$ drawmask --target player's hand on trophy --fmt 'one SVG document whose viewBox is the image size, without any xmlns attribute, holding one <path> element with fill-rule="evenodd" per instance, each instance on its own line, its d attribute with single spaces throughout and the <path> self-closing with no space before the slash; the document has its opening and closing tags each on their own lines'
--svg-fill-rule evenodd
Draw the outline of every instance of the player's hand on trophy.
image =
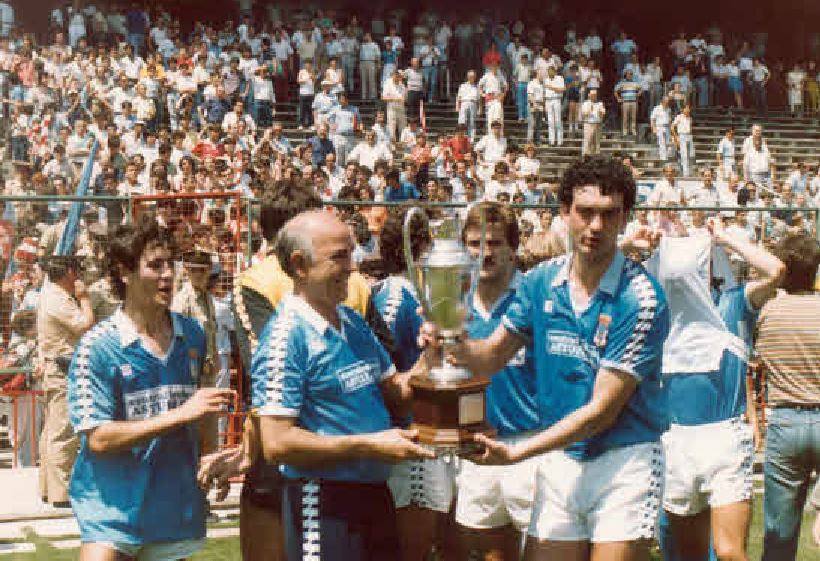
<svg viewBox="0 0 820 561">
<path fill-rule="evenodd" d="M 416 442 L 418 435 L 417 430 L 410 430 L 394 428 L 364 436 L 373 456 L 380 460 L 395 463 L 413 459 L 431 459 L 435 457 L 434 452 L 420 445 Z"/>
<path fill-rule="evenodd" d="M 474 463 L 484 465 L 506 465 L 515 463 L 523 459 L 522 451 L 518 445 L 511 445 L 494 440 L 483 434 L 479 433 L 474 435 L 474 441 L 484 449 L 465 457 Z"/>
<path fill-rule="evenodd" d="M 235 396 L 235 392 L 229 389 L 211 388 L 201 388 L 194 393 L 188 400 L 175 410 L 182 420 L 186 422 L 196 421 L 208 415 L 217 414 L 227 412 L 229 407 L 233 404 Z"/>
<path fill-rule="evenodd" d="M 226 498 L 230 490 L 230 478 L 245 473 L 251 465 L 246 460 L 243 447 L 239 446 L 206 455 L 200 459 L 200 464 L 197 475 L 197 481 L 201 489 L 207 493 L 212 487 L 217 490 L 215 501 L 220 502 Z"/>
</svg>

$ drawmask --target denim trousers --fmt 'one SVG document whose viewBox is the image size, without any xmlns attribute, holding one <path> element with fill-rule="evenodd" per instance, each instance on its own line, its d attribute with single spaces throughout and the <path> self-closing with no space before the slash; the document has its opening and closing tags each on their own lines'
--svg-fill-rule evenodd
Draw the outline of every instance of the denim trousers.
<svg viewBox="0 0 820 561">
<path fill-rule="evenodd" d="M 518 119 L 526 119 L 528 114 L 527 82 L 518 82 L 516 86 L 516 102 Z"/>
<path fill-rule="evenodd" d="M 762 561 L 787 561 L 795 559 L 804 506 L 810 487 L 811 472 L 820 469 L 820 407 L 812 410 L 804 410 L 786 407 L 773 409 L 768 423 L 764 469 L 764 542 Z"/>
</svg>

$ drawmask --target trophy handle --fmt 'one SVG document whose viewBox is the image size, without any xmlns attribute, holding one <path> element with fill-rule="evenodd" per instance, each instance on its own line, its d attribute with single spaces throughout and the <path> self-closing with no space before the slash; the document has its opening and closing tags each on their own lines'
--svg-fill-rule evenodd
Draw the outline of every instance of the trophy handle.
<svg viewBox="0 0 820 561">
<path fill-rule="evenodd" d="M 419 276 L 417 267 L 412 254 L 412 246 L 410 232 L 410 226 L 413 219 L 416 215 L 425 217 L 423 210 L 419 207 L 412 207 L 407 211 L 404 221 L 402 230 L 403 236 L 403 244 L 405 260 L 407 265 L 407 273 L 414 288 L 415 288 L 417 298 L 427 318 L 433 317 L 426 300 Z"/>
<path fill-rule="evenodd" d="M 471 203 L 467 206 L 467 215 L 471 212 L 474 207 L 480 207 L 481 223 L 481 229 L 479 253 L 477 261 L 478 265 L 471 276 L 471 280 L 469 290 L 467 302 L 471 303 L 470 306 L 471 309 L 474 296 L 477 289 L 481 269 L 485 255 L 487 231 L 487 226 L 486 211 L 485 207 L 481 206 L 481 202 L 476 201 Z"/>
</svg>

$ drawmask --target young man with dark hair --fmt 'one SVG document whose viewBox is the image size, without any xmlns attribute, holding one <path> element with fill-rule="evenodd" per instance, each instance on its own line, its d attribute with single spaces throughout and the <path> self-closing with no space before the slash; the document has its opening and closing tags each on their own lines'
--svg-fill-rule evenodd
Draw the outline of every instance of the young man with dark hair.
<svg viewBox="0 0 820 561">
<path fill-rule="evenodd" d="M 661 495 L 663 464 L 660 436 L 666 429 L 666 414 L 660 378 L 661 350 L 669 328 L 669 314 L 663 290 L 641 265 L 626 259 L 616 243 L 635 201 L 635 183 L 629 171 L 617 160 L 595 156 L 581 159 L 565 171 L 560 188 L 561 213 L 571 235 L 573 252 L 537 266 L 526 274 L 498 328 L 484 340 L 468 340 L 452 349 L 453 359 L 463 363 L 477 375 L 491 375 L 503 369 L 523 346 L 532 351 L 536 376 L 536 401 L 541 433 L 515 444 L 475 436 L 485 450 L 471 459 L 477 464 L 510 464 L 547 452 L 540 463 L 526 554 L 527 559 L 645 559 L 654 531 Z M 428 342 L 436 340 L 433 326 L 425 328 Z"/>
<path fill-rule="evenodd" d="M 80 560 L 85 561 L 115 561 L 122 558 L 175 560 L 188 557 L 205 543 L 206 498 L 195 480 L 199 447 L 197 424 L 206 417 L 226 411 L 234 396 L 232 391 L 212 388 L 197 389 L 205 350 L 204 334 L 196 321 L 168 311 L 173 291 L 173 263 L 169 238 L 159 229 L 154 218 L 145 214 L 136 225 L 121 226 L 112 236 L 109 251 L 111 280 L 117 296 L 123 298 L 123 307 L 86 334 L 77 346 L 69 371 L 69 400 L 71 421 L 80 438 L 80 451 L 71 479 L 70 496 L 81 534 Z"/>
</svg>

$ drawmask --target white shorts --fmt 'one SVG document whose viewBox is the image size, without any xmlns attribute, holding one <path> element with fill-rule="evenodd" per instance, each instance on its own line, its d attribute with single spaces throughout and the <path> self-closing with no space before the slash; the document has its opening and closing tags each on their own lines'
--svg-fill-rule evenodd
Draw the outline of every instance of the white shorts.
<svg viewBox="0 0 820 561">
<path fill-rule="evenodd" d="M 171 542 L 162 542 L 143 544 L 128 544 L 120 542 L 115 542 L 101 543 L 100 545 L 106 546 L 138 561 L 174 561 L 190 557 L 205 545 L 205 539 L 196 539 Z"/>
<path fill-rule="evenodd" d="M 455 494 L 455 477 L 456 469 L 455 462 L 437 458 L 438 459 L 406 461 L 393 466 L 388 483 L 396 508 L 403 508 L 413 505 L 422 508 L 444 513 L 449 513 Z"/>
<path fill-rule="evenodd" d="M 612 542 L 654 538 L 661 499 L 664 473 L 662 445 L 658 442 L 637 444 L 610 450 L 591 460 L 579 461 L 562 452 L 552 454 L 539 467 L 536 480 L 536 494 L 532 519 L 528 533 L 538 540 Z"/>
<path fill-rule="evenodd" d="M 478 465 L 463 459 L 457 480 L 458 484 L 458 494 L 455 517 L 457 523 L 468 528 L 479 529 L 498 528 L 511 525 L 523 533 L 529 527 L 535 491 L 536 472 L 544 459 L 539 455 L 511 465 L 498 466 Z M 500 440 L 512 444 L 523 439 L 519 437 L 514 439 L 510 438 Z"/>
<path fill-rule="evenodd" d="M 752 496 L 754 447 L 752 427 L 743 419 L 739 417 L 719 422 L 693 426 L 672 425 L 662 438 L 666 459 L 666 481 L 663 502 L 664 509 L 673 514 L 681 516 L 695 515 L 709 507 L 716 507 L 749 500 Z"/>
</svg>

